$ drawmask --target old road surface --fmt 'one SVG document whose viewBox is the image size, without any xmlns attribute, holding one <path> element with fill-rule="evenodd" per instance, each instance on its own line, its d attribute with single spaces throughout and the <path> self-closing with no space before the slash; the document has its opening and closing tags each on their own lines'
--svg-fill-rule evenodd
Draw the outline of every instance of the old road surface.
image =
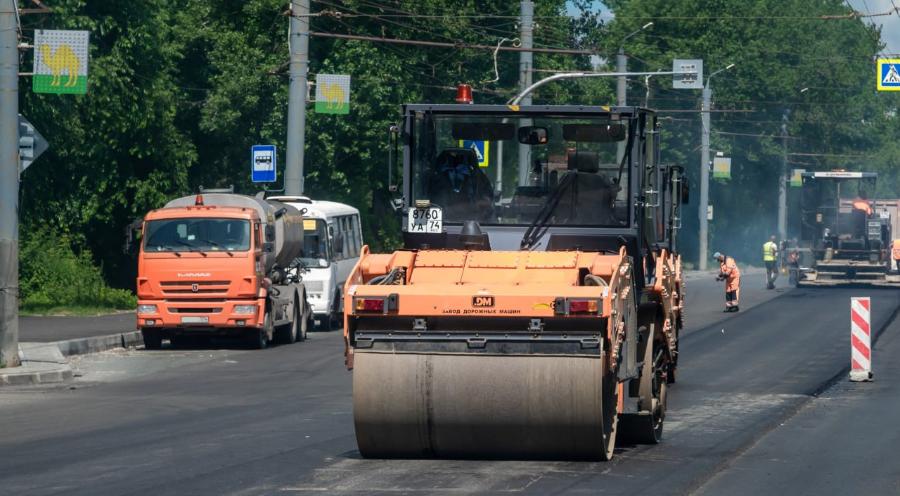
<svg viewBox="0 0 900 496">
<path fill-rule="evenodd" d="M 900 406 L 898 399 L 900 328 L 892 319 L 900 304 L 900 291 L 868 289 L 804 289 L 764 291 L 762 276 L 746 276 L 742 309 L 738 314 L 722 314 L 722 287 L 706 276 L 689 282 L 688 327 L 682 337 L 679 382 L 670 391 L 664 442 L 657 446 L 622 446 L 613 463 L 455 460 L 365 460 L 356 452 L 351 409 L 351 375 L 343 369 L 340 333 L 314 333 L 307 342 L 258 351 L 224 347 L 119 351 L 79 357 L 72 363 L 82 375 L 66 386 L 0 389 L 0 485 L 6 494 L 118 494 L 426 494 L 453 493 L 602 494 L 858 494 L 872 487 L 872 494 L 897 494 L 900 477 L 893 453 L 899 437 L 893 421 Z M 881 335 L 874 354 L 875 383 L 849 384 L 845 376 L 849 358 L 849 297 L 856 295 L 872 296 L 873 328 Z"/>
</svg>

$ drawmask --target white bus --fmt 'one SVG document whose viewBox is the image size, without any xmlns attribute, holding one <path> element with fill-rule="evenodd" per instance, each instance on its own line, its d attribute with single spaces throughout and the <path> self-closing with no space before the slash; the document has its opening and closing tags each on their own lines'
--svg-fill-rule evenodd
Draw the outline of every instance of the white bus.
<svg viewBox="0 0 900 496">
<path fill-rule="evenodd" d="M 347 277 L 357 263 L 363 243 L 359 212 L 356 208 L 340 203 L 325 201 L 318 201 L 302 196 L 275 196 L 270 198 L 296 207 L 303 214 L 304 236 L 304 247 L 300 257 L 306 271 L 303 275 L 303 282 L 306 288 L 315 326 L 320 329 L 329 330 L 339 327 L 343 318 L 342 289 Z"/>
</svg>

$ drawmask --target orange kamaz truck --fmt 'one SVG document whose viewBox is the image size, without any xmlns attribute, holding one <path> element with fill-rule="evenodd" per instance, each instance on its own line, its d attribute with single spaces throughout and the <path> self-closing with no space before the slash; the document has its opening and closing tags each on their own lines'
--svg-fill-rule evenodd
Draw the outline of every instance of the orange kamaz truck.
<svg viewBox="0 0 900 496">
<path fill-rule="evenodd" d="M 419 104 L 403 106 L 403 120 L 394 137 L 402 147 L 403 176 L 395 206 L 402 214 L 404 248 L 389 254 L 364 251 L 344 290 L 346 363 L 353 373 L 353 407 L 357 444 L 363 457 L 412 458 L 610 459 L 617 441 L 657 443 L 662 437 L 668 387 L 676 378 L 679 333 L 683 320 L 684 285 L 676 241 L 681 204 L 687 196 L 681 168 L 659 163 L 660 128 L 654 111 L 634 107 Z"/>
<path fill-rule="evenodd" d="M 298 263 L 303 244 L 302 214 L 293 207 L 276 201 L 234 194 L 204 192 L 197 195 L 172 200 L 162 208 L 151 211 L 145 216 L 138 260 L 137 294 L 137 327 L 141 330 L 146 349 L 159 349 L 164 338 L 174 342 L 186 336 L 232 335 L 245 338 L 253 348 L 264 348 L 272 340 L 288 343 L 305 339 L 310 313 Z"/>
</svg>

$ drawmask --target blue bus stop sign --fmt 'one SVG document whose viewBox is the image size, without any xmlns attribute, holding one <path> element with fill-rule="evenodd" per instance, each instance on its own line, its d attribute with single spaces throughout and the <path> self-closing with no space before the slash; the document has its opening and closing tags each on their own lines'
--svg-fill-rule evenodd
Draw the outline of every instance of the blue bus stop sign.
<svg viewBox="0 0 900 496">
<path fill-rule="evenodd" d="M 254 145 L 251 149 L 251 178 L 254 183 L 271 182 L 276 182 L 276 147 L 273 145 Z"/>
</svg>

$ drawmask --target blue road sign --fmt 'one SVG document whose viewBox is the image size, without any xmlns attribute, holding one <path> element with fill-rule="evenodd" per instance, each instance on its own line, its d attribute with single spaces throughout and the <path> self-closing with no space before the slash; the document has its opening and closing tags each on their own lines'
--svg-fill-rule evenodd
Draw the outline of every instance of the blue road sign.
<svg viewBox="0 0 900 496">
<path fill-rule="evenodd" d="M 488 167 L 489 165 L 490 144 L 488 141 L 474 140 L 461 140 L 460 145 L 462 148 L 471 149 L 474 151 L 477 157 L 479 167 L 484 168 Z"/>
<path fill-rule="evenodd" d="M 256 183 L 267 182 L 276 182 L 276 149 L 275 145 L 254 145 L 251 149 L 251 180 Z"/>
<path fill-rule="evenodd" d="M 878 73 L 877 88 L 880 91 L 900 91 L 900 59 L 879 59 L 877 63 L 878 68 L 877 75 Z"/>
</svg>

